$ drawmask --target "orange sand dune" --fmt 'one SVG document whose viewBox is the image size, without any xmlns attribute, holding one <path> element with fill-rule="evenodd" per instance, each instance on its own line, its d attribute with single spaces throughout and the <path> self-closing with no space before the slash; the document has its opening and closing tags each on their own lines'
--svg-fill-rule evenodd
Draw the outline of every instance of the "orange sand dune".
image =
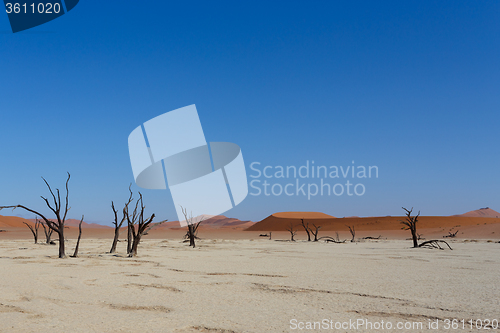
<svg viewBox="0 0 500 333">
<path fill-rule="evenodd" d="M 304 219 L 306 223 L 313 224 L 320 226 L 322 231 L 339 231 L 348 230 L 347 226 L 354 226 L 357 231 L 401 230 L 403 226 L 401 222 L 406 218 L 402 216 L 389 216 L 385 217 L 367 217 L 363 218 L 355 217 L 348 218 Z M 500 218 L 469 217 L 463 216 L 452 216 L 448 217 L 436 216 L 421 216 L 418 221 L 418 229 L 449 228 L 447 229 L 490 224 L 500 224 Z M 295 226 L 300 225 L 300 218 L 280 218 L 274 214 L 248 228 L 247 231 L 285 231 L 291 224 Z"/>
<path fill-rule="evenodd" d="M 319 219 L 330 218 L 328 219 L 335 218 L 333 216 L 319 212 L 281 212 L 270 215 L 277 218 L 281 218 L 300 219 Z"/>
<path fill-rule="evenodd" d="M 0 229 L 21 228 L 27 228 L 23 222 L 27 223 L 32 224 L 32 222 L 26 219 L 20 217 L 12 216 L 1 216 L 0 214 Z"/>
<path fill-rule="evenodd" d="M 459 215 L 457 216 L 472 217 L 481 217 L 496 218 L 500 218 L 500 213 L 488 207 L 484 208 L 482 208 L 478 210 L 471 211 L 464 214 Z"/>
<path fill-rule="evenodd" d="M 29 223 L 27 224 L 33 225 L 36 219 L 25 219 L 20 217 L 14 216 L 0 216 L 0 228 L 5 230 L 15 228 L 27 228 L 24 222 Z M 90 223 L 82 222 L 82 228 L 95 228 L 97 229 L 101 228 L 106 229 L 110 229 L 111 227 L 98 224 L 94 223 Z M 69 228 L 78 228 L 80 220 L 72 219 L 66 219 L 65 226 Z"/>
<path fill-rule="evenodd" d="M 297 225 L 301 223 L 301 219 L 304 219 L 304 222 L 309 223 L 312 227 L 312 224 L 319 225 L 329 225 L 335 223 L 338 219 L 332 216 L 323 213 L 317 212 L 282 212 L 273 214 L 261 221 L 256 223 L 245 230 L 248 231 L 284 231 L 292 225 Z"/>
<path fill-rule="evenodd" d="M 225 216 L 221 215 L 216 215 L 218 216 L 213 216 L 205 220 L 203 220 L 198 230 L 207 229 L 224 229 L 243 230 L 248 228 L 255 223 L 251 221 L 242 221 L 238 219 L 234 218 L 229 218 Z M 179 221 L 170 221 L 154 227 L 153 231 L 161 229 L 183 229 L 186 227 L 181 227 Z"/>
</svg>

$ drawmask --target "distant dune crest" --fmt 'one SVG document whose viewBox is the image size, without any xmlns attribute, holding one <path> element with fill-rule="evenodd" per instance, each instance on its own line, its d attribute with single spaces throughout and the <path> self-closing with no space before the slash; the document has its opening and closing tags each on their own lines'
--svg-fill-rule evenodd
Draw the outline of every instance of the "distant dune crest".
<svg viewBox="0 0 500 333">
<path fill-rule="evenodd" d="M 354 217 L 338 218 L 319 212 L 280 212 L 271 215 L 249 227 L 246 231 L 286 231 L 291 225 L 298 226 L 303 218 L 310 226 L 314 224 L 322 227 L 321 231 L 339 231 L 347 228 L 346 225 L 354 226 L 356 230 L 362 231 L 389 230 L 401 230 L 401 222 L 405 218 L 401 216 L 367 217 Z M 487 207 L 460 215 L 448 216 L 419 216 L 419 228 L 451 228 L 457 226 L 461 227 L 500 223 L 500 213 L 497 212 Z"/>
<path fill-rule="evenodd" d="M 496 218 L 500 218 L 500 213 L 488 207 L 484 208 L 483 208 L 465 213 L 457 216 L 472 217 L 479 217 Z"/>
<path fill-rule="evenodd" d="M 324 213 L 318 212 L 279 212 L 271 215 L 272 216 L 278 218 L 295 218 L 302 219 L 300 218 L 307 219 L 320 219 L 325 218 L 330 219 L 335 217 Z"/>
</svg>

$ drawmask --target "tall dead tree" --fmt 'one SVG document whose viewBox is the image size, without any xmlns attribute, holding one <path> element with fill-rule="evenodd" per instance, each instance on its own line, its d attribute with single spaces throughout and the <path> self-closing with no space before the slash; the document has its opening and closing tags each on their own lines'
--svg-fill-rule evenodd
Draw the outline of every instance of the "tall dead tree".
<svg viewBox="0 0 500 333">
<path fill-rule="evenodd" d="M 415 248 L 419 247 L 418 242 L 418 238 L 416 230 L 416 223 L 418 222 L 418 218 L 420 214 L 420 210 L 419 213 L 415 216 L 411 216 L 413 209 L 413 208 L 409 210 L 403 207 L 402 207 L 406 212 L 406 219 L 405 221 L 401 221 L 401 224 L 405 225 L 407 227 L 403 229 L 410 230 L 411 232 L 414 249 Z"/>
<path fill-rule="evenodd" d="M 188 218 L 187 209 L 181 206 L 181 209 L 186 221 L 188 229 L 187 232 L 184 237 L 187 241 L 188 239 L 191 247 L 195 248 L 195 239 L 199 239 L 197 236 L 198 228 L 203 221 L 203 219 L 197 222 L 192 220 L 194 219 L 193 218 L 192 213 Z"/>
<path fill-rule="evenodd" d="M 120 229 L 125 221 L 127 220 L 126 213 L 127 215 L 129 203 L 130 204 L 133 200 L 132 193 L 130 186 L 129 187 L 129 191 L 130 193 L 128 201 L 126 202 L 124 207 L 122 211 L 122 216 L 120 222 L 118 218 L 118 213 L 116 209 L 115 208 L 113 200 L 112 203 L 112 209 L 114 213 L 114 222 L 113 220 L 114 228 L 114 237 L 112 245 L 110 251 L 110 253 L 115 253 L 116 251 L 117 244 L 119 239 L 119 235 Z M 127 253 L 130 253 L 131 246 L 128 246 L 128 250 Z M 129 236 L 129 240 L 132 236 L 130 231 L 128 238 Z M 128 226 L 127 231 L 131 230 Z M 128 242 L 129 245 L 132 242 Z"/>
<path fill-rule="evenodd" d="M 47 226 L 47 228 L 43 222 L 41 222 L 41 225 L 44 231 L 44 233 L 46 237 L 46 243 L 48 244 L 55 245 L 55 244 L 51 239 L 51 235 L 52 237 L 53 230 Z"/>
<path fill-rule="evenodd" d="M 137 255 L 138 246 L 144 233 L 148 227 L 152 222 L 156 214 L 153 214 L 147 218 L 145 216 L 145 207 L 143 203 L 143 198 L 141 193 L 139 191 L 139 198 L 137 201 L 132 216 L 128 212 L 128 205 L 126 211 L 126 216 L 128 224 L 129 229 L 131 232 L 133 241 L 129 253 L 129 257 L 133 257 Z"/>
<path fill-rule="evenodd" d="M 75 248 L 74 253 L 71 257 L 75 257 L 74 258 L 78 257 L 79 244 L 80 242 L 82 231 L 82 225 L 84 218 L 83 214 L 82 217 L 79 223 L 79 233 L 77 241 Z"/>
<path fill-rule="evenodd" d="M 308 241 L 311 241 L 311 236 L 309 227 L 309 223 L 308 222 L 306 223 L 305 224 L 304 219 L 301 219 L 301 224 L 304 229 L 305 229 L 308 239 Z"/>
<path fill-rule="evenodd" d="M 69 190 L 68 186 L 70 178 L 70 174 L 69 171 L 65 186 L 66 190 L 65 202 L 61 203 L 61 198 L 59 189 L 56 189 L 56 195 L 46 180 L 42 177 L 52 197 L 53 203 L 52 203 L 46 198 L 42 196 L 41 197 L 45 202 L 49 209 L 55 214 L 57 222 L 54 222 L 48 219 L 42 214 L 34 210 L 22 205 L 6 206 L 0 206 L 0 210 L 7 208 L 13 208 L 11 209 L 21 208 L 34 214 L 42 218 L 47 226 L 58 234 L 59 242 L 59 258 L 66 258 L 65 249 L 65 243 L 64 232 L 66 217 L 69 210 Z"/>
<path fill-rule="evenodd" d="M 286 230 L 290 232 L 291 236 L 291 241 L 295 241 L 294 237 L 297 232 L 298 231 L 294 229 L 294 227 L 293 223 L 290 223 L 289 227 Z"/>
<path fill-rule="evenodd" d="M 33 226 L 30 225 L 30 224 L 23 221 L 24 224 L 29 228 L 33 235 L 34 239 L 34 243 L 37 244 L 38 240 L 38 230 L 41 223 L 38 219 L 39 218 L 35 218 L 35 221 Z"/>
<path fill-rule="evenodd" d="M 321 227 L 322 226 L 317 226 L 314 224 L 313 223 L 314 230 L 314 232 L 312 228 L 310 228 L 310 232 L 313 234 L 314 238 L 314 240 L 312 241 L 317 242 L 318 240 L 318 236 L 317 238 L 319 231 L 319 230 Z"/>
<path fill-rule="evenodd" d="M 354 242 L 355 236 L 355 227 L 353 226 L 346 225 L 349 229 L 350 233 L 352 237 L 350 242 Z"/>
</svg>

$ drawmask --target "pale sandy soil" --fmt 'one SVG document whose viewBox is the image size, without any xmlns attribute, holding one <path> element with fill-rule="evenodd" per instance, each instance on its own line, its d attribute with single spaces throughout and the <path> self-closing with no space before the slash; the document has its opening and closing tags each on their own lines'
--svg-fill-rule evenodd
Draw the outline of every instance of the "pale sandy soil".
<svg viewBox="0 0 500 333">
<path fill-rule="evenodd" d="M 176 240 L 145 239 L 141 245 L 138 257 L 130 259 L 124 256 L 124 243 L 120 243 L 118 255 L 107 254 L 111 240 L 82 239 L 79 258 L 56 259 L 57 246 L 32 244 L 32 240 L 0 240 L 0 332 L 313 332 L 309 330 L 291 329 L 291 319 L 306 322 L 328 320 L 335 322 L 364 319 L 374 322 L 422 322 L 425 328 L 430 320 L 440 319 L 440 329 L 391 330 L 395 332 L 478 332 L 470 329 L 443 330 L 444 319 L 500 319 L 500 244 L 486 241 L 476 242 L 450 241 L 454 250 L 410 249 L 410 241 L 396 240 L 369 241 L 358 243 L 331 244 L 300 241 L 294 243 L 262 239 L 218 240 L 201 240 L 195 250 Z M 313 330 L 319 332 L 369 332 L 361 328 Z M 74 240 L 68 242 L 68 254 L 72 252 Z"/>
</svg>

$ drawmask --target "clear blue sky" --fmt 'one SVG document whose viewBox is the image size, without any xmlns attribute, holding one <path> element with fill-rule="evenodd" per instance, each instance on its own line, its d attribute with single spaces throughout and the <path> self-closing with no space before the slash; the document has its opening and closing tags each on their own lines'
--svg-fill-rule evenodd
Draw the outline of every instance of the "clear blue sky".
<svg viewBox="0 0 500 333">
<path fill-rule="evenodd" d="M 87 222 L 111 223 L 111 199 L 119 205 L 126 200 L 128 184 L 133 182 L 127 147 L 128 134 L 138 125 L 162 113 L 195 103 L 208 141 L 226 141 L 240 144 L 249 175 L 252 161 L 268 165 L 304 165 L 307 160 L 326 166 L 377 165 L 380 177 L 365 181 L 366 193 L 362 196 L 317 196 L 309 200 L 302 196 L 248 196 L 244 202 L 224 215 L 257 221 L 276 211 L 320 211 L 336 216 L 401 215 L 401 206 L 414 207 L 426 215 L 458 214 L 485 206 L 500 210 L 500 130 L 500 1 L 321 1 L 245 2 L 147 1 L 125 2 L 82 0 L 71 12 L 49 23 L 12 35 L 6 14 L 0 14 L 0 205 L 22 204 L 47 212 L 39 195 L 48 195 L 40 176 L 44 176 L 53 186 L 63 188 L 67 170 L 71 173 L 70 194 L 72 219 L 85 214 Z M 177 219 L 169 191 L 143 190 L 147 207 L 160 218 Z M 3 215 L 31 216 L 21 211 L 3 211 Z"/>
</svg>

